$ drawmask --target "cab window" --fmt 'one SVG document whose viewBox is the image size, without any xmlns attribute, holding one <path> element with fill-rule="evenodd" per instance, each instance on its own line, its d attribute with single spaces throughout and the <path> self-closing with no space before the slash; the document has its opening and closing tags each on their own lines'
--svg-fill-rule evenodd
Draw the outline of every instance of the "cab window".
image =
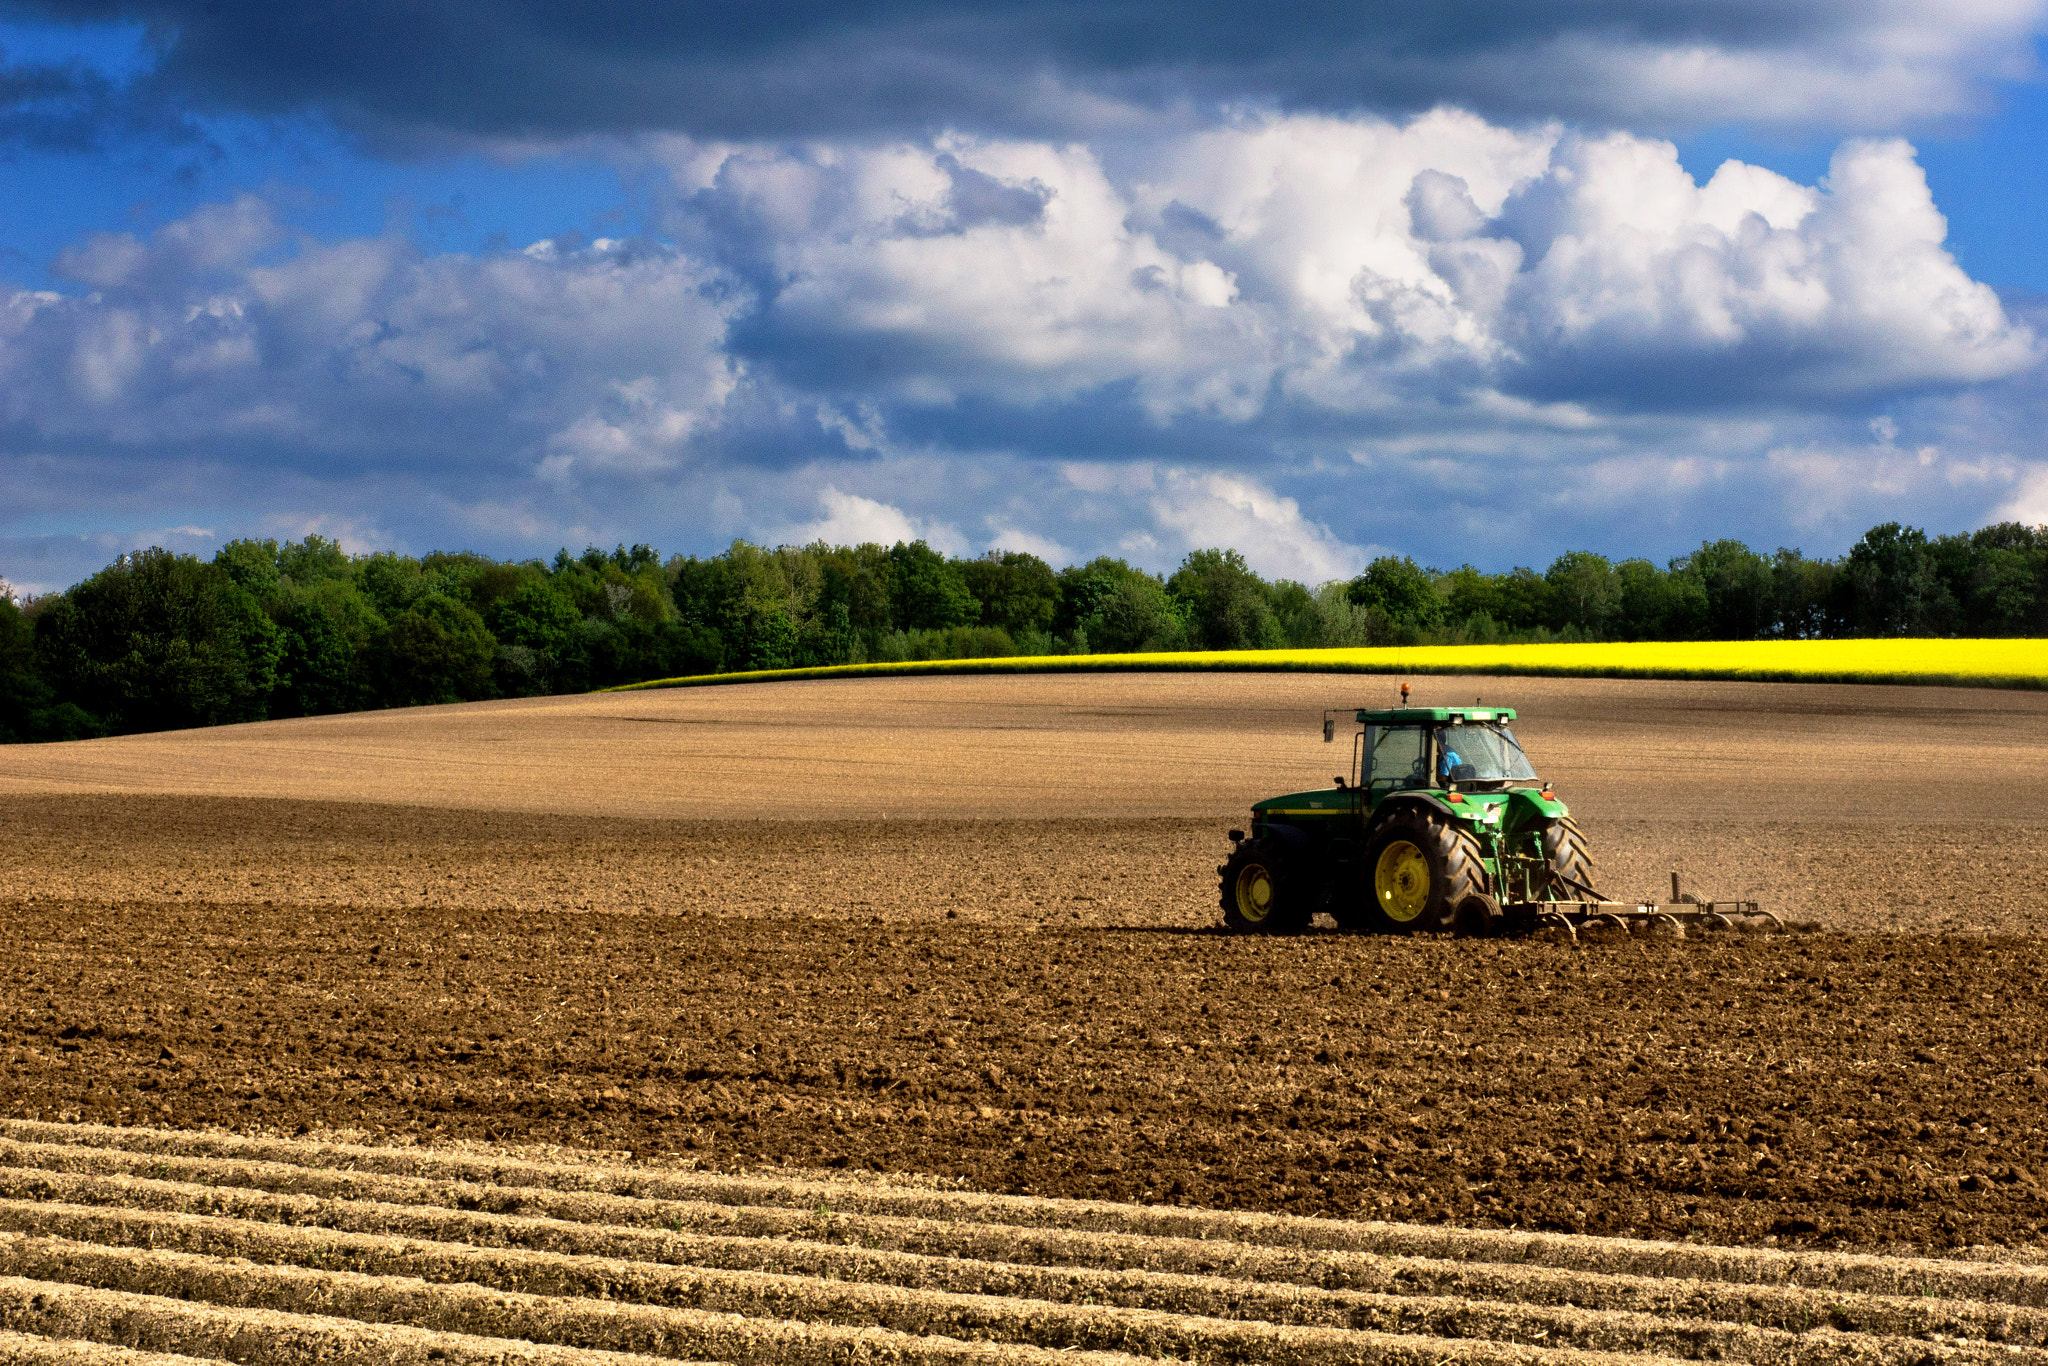
<svg viewBox="0 0 2048 1366">
<path fill-rule="evenodd" d="M 1369 782 L 1376 787 L 1422 786 L 1427 783 L 1426 732 L 1422 727 L 1387 727 L 1375 729 L 1371 751 Z"/>
</svg>

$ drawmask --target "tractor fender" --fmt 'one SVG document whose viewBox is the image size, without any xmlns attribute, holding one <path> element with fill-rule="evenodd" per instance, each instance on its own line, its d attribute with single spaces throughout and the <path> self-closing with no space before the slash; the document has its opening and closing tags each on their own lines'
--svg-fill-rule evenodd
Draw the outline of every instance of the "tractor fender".
<svg viewBox="0 0 2048 1366">
<path fill-rule="evenodd" d="M 1513 789 L 1509 795 L 1508 810 L 1504 815 L 1503 825 L 1515 828 L 1543 824 L 1570 814 L 1566 805 L 1554 797 L 1546 797 L 1542 793 L 1526 789 Z"/>
<path fill-rule="evenodd" d="M 1405 808 L 1421 808 L 1436 812 L 1448 819 L 1470 819 L 1469 813 L 1461 813 L 1439 798 L 1425 792 L 1410 792 L 1389 796 L 1374 810 L 1368 829 L 1376 827 L 1389 817 Z"/>
</svg>

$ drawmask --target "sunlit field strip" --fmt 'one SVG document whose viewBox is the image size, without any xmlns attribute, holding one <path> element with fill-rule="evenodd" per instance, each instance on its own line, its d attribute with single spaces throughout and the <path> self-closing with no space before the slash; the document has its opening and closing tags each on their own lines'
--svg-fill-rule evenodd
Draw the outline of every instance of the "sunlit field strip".
<svg viewBox="0 0 2048 1366">
<path fill-rule="evenodd" d="M 820 678 L 899 675 L 1207 670 L 1407 674 L 1463 674 L 1834 682 L 2033 688 L 2048 687 L 2048 639 L 1858 639 L 1834 640 L 1446 646 L 1028 656 L 858 664 L 692 676 L 635 683 L 612 691 Z"/>
</svg>

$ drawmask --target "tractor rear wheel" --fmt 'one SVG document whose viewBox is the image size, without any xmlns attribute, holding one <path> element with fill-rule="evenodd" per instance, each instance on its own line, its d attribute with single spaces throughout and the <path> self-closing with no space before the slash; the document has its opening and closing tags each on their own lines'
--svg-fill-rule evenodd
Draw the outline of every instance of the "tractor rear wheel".
<svg viewBox="0 0 2048 1366">
<path fill-rule="evenodd" d="M 1594 862 L 1580 828 L 1570 817 L 1561 817 L 1544 826 L 1542 840 L 1543 853 L 1553 880 L 1549 895 L 1563 899 L 1575 899 L 1582 895 L 1581 888 L 1591 888 L 1594 872 Z"/>
<path fill-rule="evenodd" d="M 1457 908 L 1472 894 L 1489 892 L 1481 844 L 1471 832 L 1438 816 L 1408 808 L 1391 816 L 1368 841 L 1363 861 L 1364 895 L 1370 925 L 1382 933 L 1445 932 L 1452 929 Z"/>
<path fill-rule="evenodd" d="M 1311 917 L 1303 899 L 1291 885 L 1285 863 L 1265 839 L 1241 841 L 1220 870 L 1220 903 L 1226 927 L 1241 933 L 1293 933 L 1305 928 Z"/>
</svg>

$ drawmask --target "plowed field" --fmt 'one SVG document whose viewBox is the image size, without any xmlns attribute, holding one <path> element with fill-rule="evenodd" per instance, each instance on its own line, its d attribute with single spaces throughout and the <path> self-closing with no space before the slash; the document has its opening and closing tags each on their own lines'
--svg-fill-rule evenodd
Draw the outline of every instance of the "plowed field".
<svg viewBox="0 0 2048 1366">
<path fill-rule="evenodd" d="M 1662 1360 L 1856 1366 L 2048 1362 L 2048 1267 L 2022 1260 L 1959 1261 L 1772 1251 L 997 1196 L 948 1187 L 549 1161 L 529 1153 L 406 1149 L 13 1122 L 0 1127 L 0 1360 L 166 1361 L 165 1355 L 285 1363 L 426 1362 L 600 1366 L 647 1362 L 986 1364 L 1155 1361 L 1593 1366 Z"/>
<path fill-rule="evenodd" d="M 2048 1241 L 2048 1036 L 2041 999 L 2048 925 L 2048 696 L 2022 692 L 1555 680 L 1418 680 L 1418 696 L 1478 694 L 1522 707 L 1520 734 L 1586 826 L 1612 891 L 1651 896 L 1676 868 L 1698 890 L 1750 896 L 1820 929 L 1784 938 L 1570 944 L 1393 941 L 1335 934 L 1247 941 L 1216 934 L 1214 868 L 1250 799 L 1325 781 L 1344 759 L 1316 736 L 1321 707 L 1358 699 L 1373 679 L 1146 675 L 791 684 L 387 713 L 0 753 L 1 1056 L 5 1112 L 31 1120 L 592 1147 L 732 1174 L 774 1167 L 924 1174 L 985 1192 L 1640 1237 L 1935 1250 Z"/>
</svg>

